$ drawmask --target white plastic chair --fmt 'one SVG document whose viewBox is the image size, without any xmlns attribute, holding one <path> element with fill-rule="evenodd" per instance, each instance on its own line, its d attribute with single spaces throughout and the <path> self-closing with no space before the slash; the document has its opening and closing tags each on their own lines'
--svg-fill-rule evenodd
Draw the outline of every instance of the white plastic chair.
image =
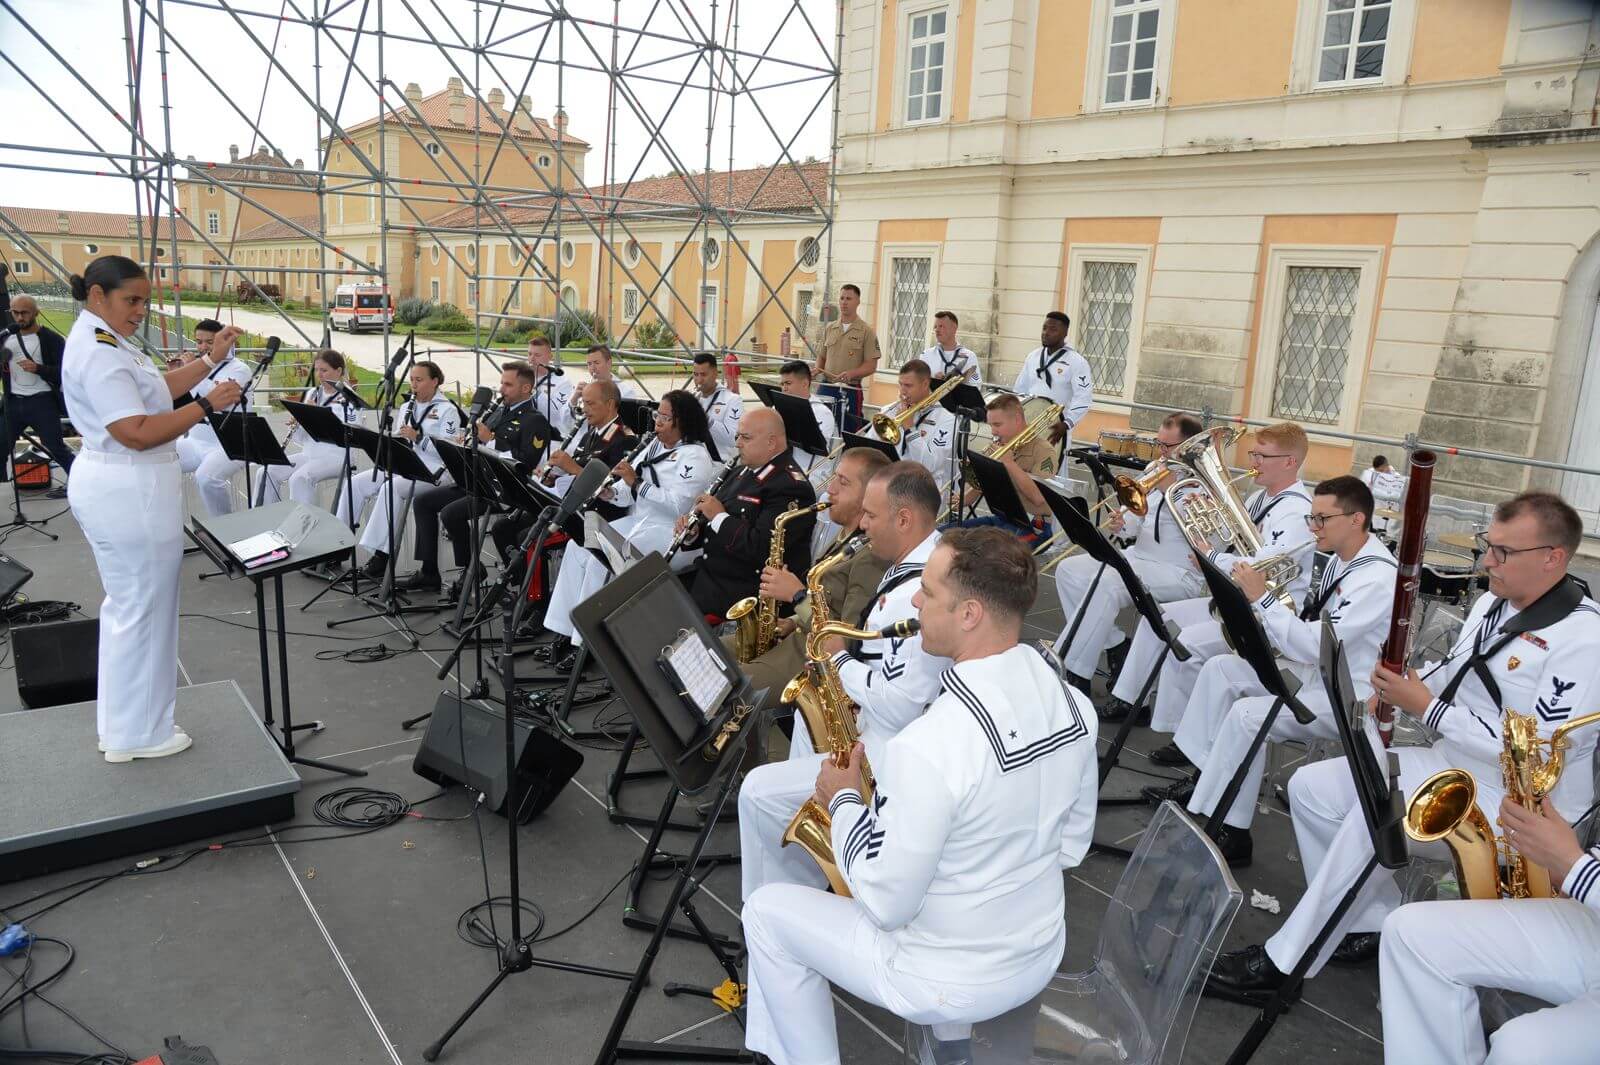
<svg viewBox="0 0 1600 1065">
<path fill-rule="evenodd" d="M 1197 824 L 1170 800 L 1159 808 L 1130 859 L 1102 921 L 1093 967 L 1081 973 L 1058 973 L 1039 996 L 999 1017 L 973 1026 L 969 1049 L 965 1042 L 939 1042 L 927 1026 L 907 1024 L 907 1061 L 923 1065 L 960 1061 L 978 1065 L 1025 1065 L 1066 1060 L 1124 1065 L 1180 1060 L 1204 979 L 1241 905 L 1242 894 L 1219 852 Z"/>
</svg>

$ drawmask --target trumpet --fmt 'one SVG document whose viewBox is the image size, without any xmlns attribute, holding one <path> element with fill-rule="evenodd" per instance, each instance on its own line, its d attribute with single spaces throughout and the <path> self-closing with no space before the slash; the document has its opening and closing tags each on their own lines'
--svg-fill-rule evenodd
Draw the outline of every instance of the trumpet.
<svg viewBox="0 0 1600 1065">
<path fill-rule="evenodd" d="M 879 439 L 889 444 L 898 446 L 905 431 L 923 411 L 940 402 L 948 394 L 968 379 L 972 371 L 970 369 L 961 374 L 953 374 L 927 396 L 910 406 L 891 415 L 883 410 L 871 416 L 870 424 Z"/>
</svg>

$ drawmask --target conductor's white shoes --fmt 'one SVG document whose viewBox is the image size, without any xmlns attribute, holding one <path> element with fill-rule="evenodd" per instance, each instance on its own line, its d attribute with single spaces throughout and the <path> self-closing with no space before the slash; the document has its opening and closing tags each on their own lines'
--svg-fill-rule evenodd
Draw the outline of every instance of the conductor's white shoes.
<svg viewBox="0 0 1600 1065">
<path fill-rule="evenodd" d="M 102 753 L 106 753 L 108 749 L 103 741 L 97 741 L 97 750 Z M 180 735 L 185 733 L 184 727 L 175 725 L 175 733 Z"/>
<path fill-rule="evenodd" d="M 186 733 L 175 732 L 172 738 L 162 744 L 138 748 L 106 751 L 104 757 L 108 763 L 126 763 L 138 759 L 149 759 L 166 757 L 180 753 L 190 747 L 193 741 Z"/>
</svg>

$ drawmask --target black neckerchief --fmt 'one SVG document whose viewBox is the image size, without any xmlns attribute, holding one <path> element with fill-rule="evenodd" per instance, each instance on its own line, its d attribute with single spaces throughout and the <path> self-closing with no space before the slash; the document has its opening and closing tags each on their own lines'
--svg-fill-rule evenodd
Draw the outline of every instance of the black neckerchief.
<svg viewBox="0 0 1600 1065">
<path fill-rule="evenodd" d="M 682 445 L 681 441 L 679 445 L 675 445 L 670 448 L 665 448 L 639 462 L 635 468 L 636 472 L 642 472 L 672 457 Z M 655 446 L 662 447 L 658 442 Z"/>
<path fill-rule="evenodd" d="M 1575 610 L 1584 597 L 1584 588 L 1568 576 L 1543 594 L 1540 598 L 1500 626 L 1497 631 L 1490 632 L 1491 622 L 1503 612 L 1508 602 L 1502 599 L 1489 611 L 1474 637 L 1472 654 L 1441 691 L 1437 701 L 1450 704 L 1469 671 L 1476 674 L 1496 707 L 1502 706 L 1501 692 L 1486 663 L 1520 634 L 1549 627 L 1563 619 Z"/>
<path fill-rule="evenodd" d="M 939 356 L 945 377 L 952 372 L 957 364 L 966 361 L 961 358 L 963 350 L 959 345 L 953 352 L 946 353 L 942 346 L 936 345 L 935 349 Z M 955 357 L 953 362 L 951 356 Z"/>
<path fill-rule="evenodd" d="M 1252 520 L 1259 526 L 1282 500 L 1292 494 L 1299 495 L 1293 492 L 1292 485 L 1279 492 L 1266 502 L 1259 514 L 1251 513 Z M 1266 500 L 1264 489 L 1261 499 Z"/>
<path fill-rule="evenodd" d="M 1059 359 L 1065 358 L 1068 348 L 1064 343 L 1061 347 L 1051 352 L 1044 352 L 1042 346 L 1040 361 L 1035 374 L 1043 381 L 1049 382 L 1048 371 Z"/>
<path fill-rule="evenodd" d="M 1324 566 L 1324 570 L 1319 583 L 1319 590 L 1309 597 L 1299 613 L 1300 620 L 1309 621 L 1317 619 L 1325 605 L 1338 589 L 1340 583 L 1361 556 L 1358 550 L 1357 556 L 1353 558 L 1329 581 L 1328 575 L 1336 564 L 1341 561 L 1336 554 L 1330 556 Z"/>
<path fill-rule="evenodd" d="M 428 401 L 411 401 L 407 408 L 405 419 L 407 424 L 419 433 L 419 443 L 422 432 L 422 424 L 438 399 L 436 397 Z"/>
<path fill-rule="evenodd" d="M 882 580 L 875 592 L 867 601 L 859 613 L 857 627 L 863 629 L 867 627 L 867 619 L 880 598 L 884 598 L 898 587 L 914 579 L 921 579 L 925 563 L 912 563 L 893 577 Z M 847 647 L 853 656 L 868 661 L 880 659 L 881 655 L 865 653 L 861 651 L 864 642 L 857 640 L 849 640 Z"/>
</svg>

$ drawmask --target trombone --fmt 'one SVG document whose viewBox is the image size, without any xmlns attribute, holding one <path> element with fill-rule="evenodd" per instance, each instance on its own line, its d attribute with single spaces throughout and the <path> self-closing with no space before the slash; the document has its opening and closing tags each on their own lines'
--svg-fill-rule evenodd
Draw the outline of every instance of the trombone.
<svg viewBox="0 0 1600 1065">
<path fill-rule="evenodd" d="M 924 410 L 939 402 L 954 389 L 969 380 L 970 370 L 960 375 L 953 374 L 925 397 L 914 404 L 891 415 L 886 410 L 882 410 L 872 416 L 869 424 L 882 442 L 897 446 L 906 430 Z"/>
<path fill-rule="evenodd" d="M 1120 473 L 1115 478 L 1114 495 L 1091 506 L 1086 516 L 1091 516 L 1101 509 L 1116 504 L 1127 509 L 1136 516 L 1143 517 L 1149 512 L 1148 496 L 1162 480 L 1171 474 L 1180 479 L 1188 474 L 1187 467 L 1164 460 L 1155 463 L 1138 479 Z M 1064 560 L 1082 551 L 1081 545 L 1074 545 L 1041 567 L 1039 571 L 1042 576 Z M 1035 557 L 1042 557 L 1054 543 L 1065 535 L 1064 530 L 1056 533 L 1034 550 Z M 1099 531 L 1105 531 L 1113 519 L 1109 517 L 1097 526 Z"/>
</svg>

